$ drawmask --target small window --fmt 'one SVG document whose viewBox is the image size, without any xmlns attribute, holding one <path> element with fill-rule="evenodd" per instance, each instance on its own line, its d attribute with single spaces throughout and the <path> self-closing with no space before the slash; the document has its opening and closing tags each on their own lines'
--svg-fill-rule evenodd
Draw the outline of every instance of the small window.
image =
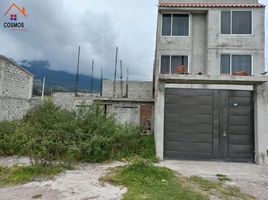
<svg viewBox="0 0 268 200">
<path fill-rule="evenodd" d="M 230 55 L 221 55 L 221 74 L 230 74 Z"/>
<path fill-rule="evenodd" d="M 188 36 L 189 34 L 189 15 L 187 14 L 163 14 L 162 17 L 162 35 L 165 36 Z"/>
<path fill-rule="evenodd" d="M 187 74 L 188 72 L 188 56 L 170 56 L 164 55 L 162 56 L 161 57 L 161 74 Z"/>
<path fill-rule="evenodd" d="M 162 35 L 165 36 L 170 36 L 171 34 L 171 14 L 163 14 L 162 17 Z"/>
<path fill-rule="evenodd" d="M 230 74 L 234 75 L 247 76 L 252 75 L 252 56 L 250 55 L 238 55 L 222 54 L 221 57 L 221 74 Z"/>
<path fill-rule="evenodd" d="M 164 55 L 166 56 L 161 56 L 161 74 L 169 74 L 170 72 L 170 58 L 169 54 L 168 56 Z"/>
<path fill-rule="evenodd" d="M 250 11 L 222 11 L 221 14 L 221 34 L 252 34 L 252 12 Z"/>
<path fill-rule="evenodd" d="M 222 11 L 221 14 L 221 33 L 224 34 L 230 34 L 231 32 L 231 25 L 230 27 L 231 21 L 231 12 L 229 11 Z"/>
</svg>

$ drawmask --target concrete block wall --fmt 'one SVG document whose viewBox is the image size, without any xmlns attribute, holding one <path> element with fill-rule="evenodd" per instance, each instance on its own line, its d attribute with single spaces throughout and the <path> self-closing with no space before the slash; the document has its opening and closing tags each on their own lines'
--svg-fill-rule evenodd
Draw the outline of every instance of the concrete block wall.
<svg viewBox="0 0 268 200">
<path fill-rule="evenodd" d="M 31 101 L 26 99 L 13 98 L 7 97 L 0 97 L 0 121 L 9 120 L 20 119 L 30 110 L 31 106 Z"/>
<path fill-rule="evenodd" d="M 16 98 L 29 99 L 31 99 L 32 95 L 33 79 L 33 75 L 32 75 L 28 72 L 24 70 L 20 67 L 11 61 L 7 60 L 7 58 L 2 58 L 4 57 L 0 56 L 0 85 L 0 96 Z"/>
<path fill-rule="evenodd" d="M 93 104 L 94 100 L 99 94 L 92 94 L 78 93 L 78 96 L 75 95 L 75 93 L 69 93 L 60 92 L 56 93 L 53 93 L 53 101 L 55 105 L 60 107 L 64 109 L 70 110 L 70 111 L 74 110 L 79 106 L 84 103 L 85 105 L 89 105 Z"/>
<path fill-rule="evenodd" d="M 128 86 L 128 98 L 131 99 L 152 99 L 153 93 L 152 95 L 153 86 L 152 82 L 148 81 L 129 81 Z M 103 97 L 113 97 L 113 86 L 114 82 L 111 80 L 104 80 L 103 83 L 102 92 Z M 120 88 L 120 81 L 117 81 L 116 84 L 116 98 L 120 98 L 121 89 Z M 126 94 L 126 81 L 124 81 L 123 84 L 123 96 L 127 95 Z"/>
<path fill-rule="evenodd" d="M 104 104 L 106 108 L 106 113 L 109 115 L 113 115 L 117 121 L 118 122 L 122 124 L 130 124 L 138 126 L 140 126 L 146 131 L 148 131 L 153 130 L 153 126 L 154 118 L 153 114 L 154 104 L 153 102 L 148 103 L 142 102 L 138 102 L 132 101 L 134 102 L 114 101 L 107 101 L 101 103 Z"/>
</svg>

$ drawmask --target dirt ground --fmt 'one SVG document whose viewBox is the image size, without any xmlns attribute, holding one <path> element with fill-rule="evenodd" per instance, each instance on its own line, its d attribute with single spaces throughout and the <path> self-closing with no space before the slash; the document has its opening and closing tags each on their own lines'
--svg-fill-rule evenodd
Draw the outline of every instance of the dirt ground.
<svg viewBox="0 0 268 200">
<path fill-rule="evenodd" d="M 214 162 L 184 161 L 174 161 L 171 160 L 167 161 L 163 161 L 158 165 L 169 168 L 182 174 L 185 176 L 197 176 L 213 180 L 217 180 L 216 174 L 221 174 L 226 175 L 232 180 L 229 182 L 226 184 L 234 185 L 238 186 L 244 192 L 250 194 L 254 196 L 260 200 L 268 200 L 268 166 L 261 166 L 253 164 L 241 163 Z"/>
<path fill-rule="evenodd" d="M 79 166 L 77 170 L 67 171 L 57 176 L 52 180 L 37 182 L 33 182 L 26 184 L 12 187 L 0 188 L 0 200 L 30 200 L 34 199 L 45 200 L 117 200 L 122 199 L 123 195 L 127 190 L 126 188 L 118 187 L 113 186 L 109 184 L 101 185 L 98 180 L 105 172 L 108 168 L 123 165 L 119 162 L 111 162 L 113 163 L 101 164 L 84 164 Z M 26 158 L 15 159 L 9 158 L 0 158 L 0 164 L 11 165 L 12 163 L 21 164 L 26 164 L 28 163 Z"/>
<path fill-rule="evenodd" d="M 47 200 L 117 200 L 122 199 L 123 194 L 127 192 L 127 189 L 122 187 L 116 187 L 109 184 L 101 185 L 98 180 L 105 172 L 108 168 L 123 165 L 123 163 L 117 162 L 111 162 L 113 163 L 99 164 L 81 164 L 75 170 L 67 171 L 58 175 L 51 180 L 43 181 L 37 181 L 22 185 L 12 187 L 0 188 L 0 200 L 30 200 L 34 199 Z M 157 165 L 169 168 L 189 177 L 194 175 L 213 180 L 217 179 L 216 174 L 222 174 L 227 176 L 232 180 L 226 184 L 239 186 L 243 192 L 251 194 L 260 200 L 268 200 L 268 166 L 259 166 L 254 164 L 240 163 L 213 162 L 185 161 L 174 161 L 170 160 L 161 162 Z M 28 158 L 0 157 L 0 165 L 10 166 L 15 164 L 24 165 L 28 165 L 30 162 Z"/>
</svg>

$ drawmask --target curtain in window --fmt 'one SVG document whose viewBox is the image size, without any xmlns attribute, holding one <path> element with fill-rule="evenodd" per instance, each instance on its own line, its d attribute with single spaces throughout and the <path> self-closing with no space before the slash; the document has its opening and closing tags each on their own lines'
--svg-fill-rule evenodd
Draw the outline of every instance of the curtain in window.
<svg viewBox="0 0 268 200">
<path fill-rule="evenodd" d="M 189 15 L 179 14 L 174 14 L 173 16 L 173 20 L 172 35 L 175 36 L 188 36 L 189 34 Z"/>
<path fill-rule="evenodd" d="M 222 11 L 221 14 L 221 33 L 224 34 L 230 34 L 231 30 L 230 31 L 231 23 L 231 12 L 229 11 Z"/>
<path fill-rule="evenodd" d="M 221 55 L 221 67 L 220 65 L 221 69 L 221 74 L 230 74 L 230 55 Z"/>
<path fill-rule="evenodd" d="M 161 74 L 169 74 L 170 62 L 170 56 L 161 56 Z"/>
<path fill-rule="evenodd" d="M 171 34 L 171 14 L 163 14 L 162 17 L 162 35 L 165 36 L 170 36 Z"/>
<path fill-rule="evenodd" d="M 252 16 L 250 15 L 252 15 L 251 11 L 233 11 L 232 14 L 232 33 L 235 34 L 251 34 L 252 32 L 252 19 L 251 21 Z"/>
<path fill-rule="evenodd" d="M 172 56 L 171 59 L 171 73 L 174 74 L 183 74 L 188 72 L 188 56 Z"/>
<path fill-rule="evenodd" d="M 232 71 L 233 73 L 240 72 L 247 72 L 247 75 L 251 75 L 252 73 L 252 60 L 250 55 L 233 55 L 232 58 Z"/>
</svg>

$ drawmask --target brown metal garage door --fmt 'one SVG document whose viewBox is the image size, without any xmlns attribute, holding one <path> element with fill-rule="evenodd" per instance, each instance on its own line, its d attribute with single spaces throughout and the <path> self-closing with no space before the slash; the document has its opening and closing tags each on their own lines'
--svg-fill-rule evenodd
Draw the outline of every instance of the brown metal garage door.
<svg viewBox="0 0 268 200">
<path fill-rule="evenodd" d="M 164 149 L 165 159 L 195 159 L 208 160 L 215 159 L 235 161 L 253 161 L 254 149 L 253 113 L 252 98 L 252 92 L 248 91 L 235 91 L 213 90 L 187 89 L 166 89 L 165 100 Z"/>
</svg>

